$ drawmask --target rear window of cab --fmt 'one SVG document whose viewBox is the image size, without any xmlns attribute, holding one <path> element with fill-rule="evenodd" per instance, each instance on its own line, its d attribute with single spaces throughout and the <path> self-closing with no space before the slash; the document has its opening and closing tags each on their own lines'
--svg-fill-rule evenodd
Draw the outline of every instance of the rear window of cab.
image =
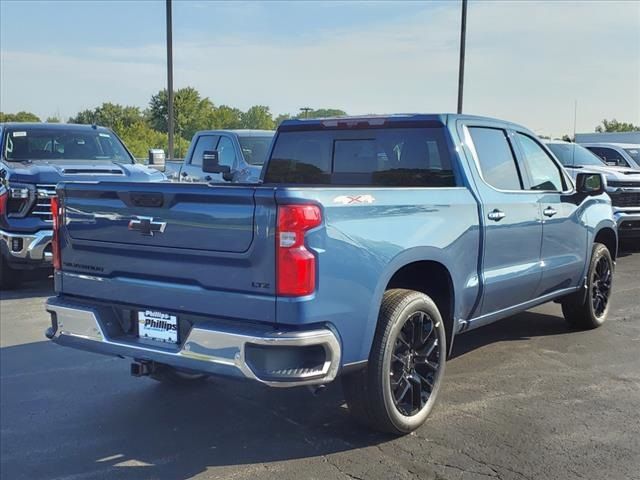
<svg viewBox="0 0 640 480">
<path fill-rule="evenodd" d="M 456 186 L 449 152 L 443 128 L 371 128 L 371 129 L 304 131 L 285 131 L 279 133 L 265 174 L 264 183 L 323 185 L 409 186 L 420 187 L 447 187 Z"/>
</svg>

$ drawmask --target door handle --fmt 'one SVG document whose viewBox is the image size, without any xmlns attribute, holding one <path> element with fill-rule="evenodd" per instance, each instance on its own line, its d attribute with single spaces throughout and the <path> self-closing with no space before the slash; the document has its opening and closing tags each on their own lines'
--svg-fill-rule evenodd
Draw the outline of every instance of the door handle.
<svg viewBox="0 0 640 480">
<path fill-rule="evenodd" d="M 543 212 L 544 215 L 548 217 L 552 217 L 558 213 L 555 209 L 551 207 L 547 207 Z"/>
<path fill-rule="evenodd" d="M 506 217 L 506 214 L 502 211 L 498 209 L 495 209 L 489 213 L 488 216 L 489 219 L 495 221 L 499 221 Z"/>
</svg>

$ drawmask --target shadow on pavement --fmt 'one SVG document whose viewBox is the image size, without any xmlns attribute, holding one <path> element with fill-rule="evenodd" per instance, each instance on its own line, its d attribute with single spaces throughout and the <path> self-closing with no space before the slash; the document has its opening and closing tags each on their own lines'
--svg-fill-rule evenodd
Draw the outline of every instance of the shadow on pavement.
<svg viewBox="0 0 640 480">
<path fill-rule="evenodd" d="M 53 287 L 53 279 L 51 276 L 39 275 L 35 275 L 24 279 L 24 280 L 17 288 L 9 290 L 0 290 L 0 300 L 7 300 L 22 299 L 45 296 L 51 296 L 54 294 Z"/>
<path fill-rule="evenodd" d="M 640 253 L 640 238 L 636 239 L 623 241 L 620 241 L 619 246 L 618 258 L 622 258 L 626 257 L 631 256 L 635 253 Z"/>
<path fill-rule="evenodd" d="M 224 468 L 241 466 L 258 471 L 263 463 L 321 456 L 385 443 L 393 438 L 363 429 L 351 420 L 345 407 L 339 382 L 329 386 L 320 396 L 314 396 L 306 389 L 270 389 L 254 383 L 214 378 L 200 387 L 175 388 L 146 379 L 135 379 L 128 376 L 128 362 L 60 347 L 48 342 L 39 342 L 0 349 L 1 385 L 2 471 L 6 478 L 54 478 L 68 476 L 129 479 L 151 478 L 166 479 L 185 479 L 206 471 L 208 467 L 221 467 L 216 474 L 222 478 L 226 476 Z M 535 313 L 525 313 L 461 336 L 456 340 L 453 361 L 479 347 L 498 341 L 527 339 L 535 336 L 567 334 L 569 330 L 561 318 Z"/>
<path fill-rule="evenodd" d="M 259 464 L 292 459 L 304 459 L 358 448 L 387 441 L 389 437 L 364 430 L 352 422 L 344 406 L 339 381 L 316 397 L 308 389 L 270 389 L 254 383 L 214 379 L 199 387 L 172 387 L 147 379 L 136 379 L 128 376 L 128 362 L 64 348 L 48 342 L 39 342 L 0 349 L 1 385 L 0 392 L 2 435 L 0 444 L 2 478 L 23 479 L 78 477 L 132 479 L 186 479 L 206 471 L 207 467 L 244 466 L 260 470 Z M 226 478 L 222 469 L 217 475 Z"/>
<path fill-rule="evenodd" d="M 468 332 L 455 337 L 451 359 L 462 356 L 476 349 L 496 342 L 505 341 L 527 340 L 536 337 L 571 334 L 574 332 L 563 319 L 562 315 L 550 315 L 528 311 Z"/>
</svg>

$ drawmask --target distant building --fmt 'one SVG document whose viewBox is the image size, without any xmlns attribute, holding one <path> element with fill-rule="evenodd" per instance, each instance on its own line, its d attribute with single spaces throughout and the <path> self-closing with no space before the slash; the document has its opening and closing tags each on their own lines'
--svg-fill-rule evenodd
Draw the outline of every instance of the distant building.
<svg viewBox="0 0 640 480">
<path fill-rule="evenodd" d="M 595 133 L 577 133 L 575 139 L 576 143 L 612 143 L 635 144 L 640 144 L 640 131 L 636 131 L 632 132 L 617 132 Z"/>
</svg>

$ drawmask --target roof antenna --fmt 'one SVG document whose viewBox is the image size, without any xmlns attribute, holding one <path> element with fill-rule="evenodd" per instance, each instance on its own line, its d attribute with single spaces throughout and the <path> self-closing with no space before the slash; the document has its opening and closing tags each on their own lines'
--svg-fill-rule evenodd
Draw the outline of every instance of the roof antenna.
<svg viewBox="0 0 640 480">
<path fill-rule="evenodd" d="M 576 144 L 575 146 L 576 140 L 576 134 L 577 112 L 577 99 L 575 99 L 574 102 L 574 117 L 573 134 L 573 138 L 572 140 L 574 144 L 573 146 L 572 153 L 572 165 L 575 165 L 575 156 Z"/>
</svg>

